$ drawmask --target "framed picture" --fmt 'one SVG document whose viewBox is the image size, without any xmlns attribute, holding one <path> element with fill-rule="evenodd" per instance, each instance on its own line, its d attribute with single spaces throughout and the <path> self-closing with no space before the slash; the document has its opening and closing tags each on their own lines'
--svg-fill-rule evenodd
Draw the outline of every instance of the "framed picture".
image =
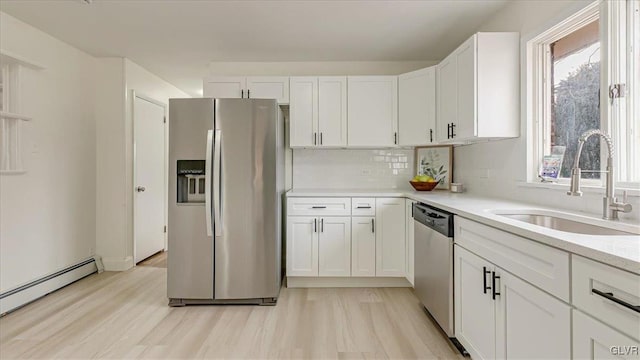
<svg viewBox="0 0 640 360">
<path fill-rule="evenodd" d="M 435 179 L 438 183 L 435 189 L 438 190 L 449 190 L 453 175 L 453 145 L 438 145 L 434 146 L 415 147 L 416 171 L 416 175 L 426 175 Z"/>
</svg>

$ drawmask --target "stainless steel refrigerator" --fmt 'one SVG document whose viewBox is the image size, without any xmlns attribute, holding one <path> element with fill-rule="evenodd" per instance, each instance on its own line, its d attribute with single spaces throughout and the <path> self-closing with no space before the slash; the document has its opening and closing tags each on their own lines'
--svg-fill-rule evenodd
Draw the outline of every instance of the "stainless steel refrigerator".
<svg viewBox="0 0 640 360">
<path fill-rule="evenodd" d="M 191 99 L 170 99 L 169 157 L 168 262 L 168 294 L 170 306 L 182 306 L 192 304 L 238 303 L 274 304 L 278 297 L 281 281 L 281 205 L 284 188 L 284 127 L 282 114 L 275 100 L 257 99 L 227 99 L 195 98 Z"/>
</svg>

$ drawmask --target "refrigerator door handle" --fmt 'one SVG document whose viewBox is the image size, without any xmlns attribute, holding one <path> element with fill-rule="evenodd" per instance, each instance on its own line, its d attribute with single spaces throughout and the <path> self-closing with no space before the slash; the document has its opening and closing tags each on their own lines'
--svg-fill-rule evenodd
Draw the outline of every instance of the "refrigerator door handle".
<svg viewBox="0 0 640 360">
<path fill-rule="evenodd" d="M 215 236 L 222 236 L 221 209 L 221 199 L 220 195 L 221 193 L 220 189 L 221 185 L 221 130 L 215 130 L 213 169 L 213 191 L 214 213 L 214 220 Z"/>
<path fill-rule="evenodd" d="M 207 236 L 210 237 L 212 236 L 212 224 L 211 191 L 211 171 L 212 149 L 213 133 L 212 129 L 207 131 L 207 136 L 205 164 L 205 206 L 206 226 Z"/>
</svg>

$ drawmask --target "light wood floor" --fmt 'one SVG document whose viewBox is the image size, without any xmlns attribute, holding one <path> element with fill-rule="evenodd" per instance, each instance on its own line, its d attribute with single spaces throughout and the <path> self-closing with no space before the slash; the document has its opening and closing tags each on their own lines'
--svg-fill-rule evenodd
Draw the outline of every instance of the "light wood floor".
<svg viewBox="0 0 640 360">
<path fill-rule="evenodd" d="M 463 359 L 423 312 L 412 290 L 401 288 L 367 289 L 362 288 L 330 289 L 283 289 L 277 306 L 198 306 L 174 308 L 167 307 L 166 288 L 166 269 L 152 265 L 163 264 L 161 259 L 148 259 L 140 266 L 123 273 L 107 272 L 90 276 L 0 319 L 0 358 L 112 358 L 297 358 L 349 359 L 388 358 Z"/>
</svg>

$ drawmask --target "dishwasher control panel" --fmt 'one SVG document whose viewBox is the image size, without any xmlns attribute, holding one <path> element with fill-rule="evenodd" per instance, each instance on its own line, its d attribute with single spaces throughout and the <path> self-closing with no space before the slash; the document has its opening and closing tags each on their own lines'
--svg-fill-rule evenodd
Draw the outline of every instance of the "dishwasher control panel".
<svg viewBox="0 0 640 360">
<path fill-rule="evenodd" d="M 448 212 L 422 203 L 417 203 L 413 205 L 413 214 L 414 220 L 448 237 L 453 237 L 453 222 L 454 214 Z"/>
</svg>

